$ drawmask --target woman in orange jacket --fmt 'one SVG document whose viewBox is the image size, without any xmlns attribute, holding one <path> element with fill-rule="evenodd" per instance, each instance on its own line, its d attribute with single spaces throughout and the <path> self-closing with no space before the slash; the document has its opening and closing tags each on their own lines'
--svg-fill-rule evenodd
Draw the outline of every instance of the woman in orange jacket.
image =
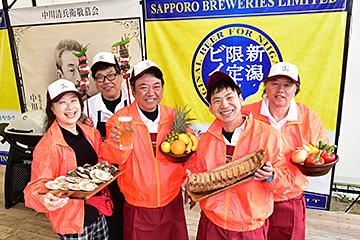
<svg viewBox="0 0 360 240">
<path fill-rule="evenodd" d="M 262 169 L 257 170 L 253 179 L 208 198 L 200 202 L 201 214 L 197 236 L 197 240 L 223 239 L 234 239 L 241 240 L 250 239 L 263 240 L 267 239 L 267 219 L 273 211 L 273 193 L 279 191 L 288 186 L 288 182 L 292 180 L 285 173 L 287 168 L 286 161 L 288 150 L 285 139 L 279 132 L 267 125 L 254 119 L 251 115 L 246 117 L 241 115 L 241 107 L 243 103 L 240 88 L 228 74 L 221 72 L 215 72 L 210 77 L 207 84 L 207 97 L 210 111 L 216 118 L 207 131 L 200 139 L 196 153 L 191 160 L 195 165 L 188 169 L 192 172 L 203 172 L 208 171 L 255 151 L 262 149 L 266 151 L 266 163 Z"/>
<path fill-rule="evenodd" d="M 184 174 L 183 164 L 168 161 L 158 148 L 169 132 L 175 109 L 160 104 L 163 94 L 163 86 L 164 82 L 161 70 L 155 63 L 149 60 L 145 60 L 135 65 L 130 82 L 135 102 L 129 106 L 119 110 L 107 121 L 106 126 L 108 139 L 103 144 L 104 160 L 119 164 L 119 168 L 125 171 L 118 181 L 120 189 L 125 194 L 124 215 L 124 239 L 131 240 L 144 240 L 148 239 L 167 240 L 188 240 L 182 197 L 180 190 Z M 133 150 L 120 150 L 119 145 L 120 136 L 118 120 L 122 116 L 132 116 L 133 137 Z"/>
<path fill-rule="evenodd" d="M 47 132 L 37 145 L 34 151 L 32 164 L 31 179 L 24 191 L 25 205 L 39 212 L 44 212 L 50 221 L 55 232 L 63 239 L 108 239 L 108 230 L 104 216 L 99 214 L 97 207 L 89 204 L 82 200 L 75 200 L 67 198 L 57 197 L 49 193 L 42 195 L 38 193 L 45 188 L 45 183 L 53 180 L 59 176 L 65 176 L 70 171 L 87 163 L 94 165 L 102 158 L 100 153 L 101 139 L 100 133 L 92 127 L 77 122 L 80 117 L 83 107 L 81 95 L 76 89 L 75 85 L 68 80 L 60 79 L 49 85 L 47 95 L 47 105 L 46 110 L 47 118 Z"/>
<path fill-rule="evenodd" d="M 266 89 L 265 91 L 267 95 L 262 101 L 248 105 L 243 106 L 242 112 L 245 114 L 252 113 L 255 119 L 259 120 L 269 125 L 278 130 L 283 134 L 287 141 L 288 145 L 292 152 L 303 145 L 309 143 L 314 145 L 319 143 L 320 139 L 329 144 L 328 133 L 323 125 L 320 117 L 310 108 L 304 104 L 296 103 L 294 97 L 299 92 L 300 86 L 299 69 L 293 64 L 285 62 L 280 62 L 273 65 L 264 80 Z M 295 178 L 293 183 L 290 188 L 285 191 L 274 194 L 274 212 L 269 219 L 269 231 L 268 236 L 270 240 L 286 239 L 299 240 L 305 239 L 305 230 L 306 204 L 303 192 L 310 186 L 306 176 L 304 175 L 289 161 L 289 173 Z"/>
</svg>

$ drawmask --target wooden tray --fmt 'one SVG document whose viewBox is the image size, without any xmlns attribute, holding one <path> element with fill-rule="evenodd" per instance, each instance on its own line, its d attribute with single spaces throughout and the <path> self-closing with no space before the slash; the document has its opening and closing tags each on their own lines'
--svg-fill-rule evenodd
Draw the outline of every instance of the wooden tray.
<svg viewBox="0 0 360 240">
<path fill-rule="evenodd" d="M 49 192 L 58 197 L 62 196 L 66 196 L 70 198 L 71 199 L 88 200 L 89 199 L 93 196 L 111 183 L 121 175 L 124 173 L 124 169 L 116 173 L 109 181 L 99 184 L 97 188 L 92 191 L 86 191 L 78 190 L 80 191 L 68 190 L 53 190 L 45 188 L 38 193 L 43 194 L 45 194 Z"/>
<path fill-rule="evenodd" d="M 255 174 L 255 173 L 248 175 L 234 183 L 225 187 L 212 190 L 204 192 L 193 192 L 189 191 L 191 196 L 192 200 L 196 202 L 201 201 L 207 198 L 224 191 L 236 186 L 242 183 L 244 183 L 254 178 Z M 215 169 L 208 171 L 209 172 L 210 172 L 223 169 L 235 164 L 239 164 L 245 161 L 246 161 L 260 151 L 259 149 L 259 151 L 255 151 L 248 154 L 233 161 L 215 168 Z M 265 155 L 261 162 L 261 166 L 257 168 L 256 169 L 256 170 L 262 167 L 264 164 L 266 160 L 266 155 Z"/>
<path fill-rule="evenodd" d="M 254 174 L 252 174 L 247 177 L 242 179 L 235 183 L 230 185 L 223 188 L 218 189 L 211 191 L 199 193 L 196 193 L 190 192 L 191 197 L 193 201 L 198 202 L 208 198 L 212 196 L 222 192 L 238 185 L 246 182 L 254 178 Z"/>
</svg>

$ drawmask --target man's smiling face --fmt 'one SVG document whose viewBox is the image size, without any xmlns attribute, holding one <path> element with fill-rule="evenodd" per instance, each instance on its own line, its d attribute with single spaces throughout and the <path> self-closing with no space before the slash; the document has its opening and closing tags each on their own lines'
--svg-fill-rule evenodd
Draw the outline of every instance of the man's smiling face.
<svg viewBox="0 0 360 240">
<path fill-rule="evenodd" d="M 145 74 L 135 81 L 133 89 L 133 94 L 138 104 L 141 109 L 148 112 L 152 112 L 156 110 L 157 106 L 161 101 L 163 96 L 163 89 L 162 85 L 161 80 L 157 78 L 153 75 L 148 73 L 145 73 Z"/>
</svg>

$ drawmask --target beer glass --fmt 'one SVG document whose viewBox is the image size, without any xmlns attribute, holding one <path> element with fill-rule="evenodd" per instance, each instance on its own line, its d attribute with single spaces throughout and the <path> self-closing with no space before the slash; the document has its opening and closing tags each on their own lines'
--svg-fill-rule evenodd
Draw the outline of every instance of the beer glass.
<svg viewBox="0 0 360 240">
<path fill-rule="evenodd" d="M 128 150 L 133 149 L 132 129 L 132 117 L 123 116 L 118 118 L 118 122 L 120 127 L 121 136 L 120 137 L 120 149 L 123 150 Z"/>
</svg>

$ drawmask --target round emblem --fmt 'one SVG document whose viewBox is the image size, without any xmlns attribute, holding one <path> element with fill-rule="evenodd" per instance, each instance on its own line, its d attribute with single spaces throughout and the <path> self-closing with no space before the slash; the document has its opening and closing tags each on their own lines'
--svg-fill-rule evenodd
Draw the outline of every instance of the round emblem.
<svg viewBox="0 0 360 240">
<path fill-rule="evenodd" d="M 232 77 L 241 87 L 244 100 L 258 91 L 261 83 L 273 64 L 282 61 L 282 57 L 278 48 L 270 37 L 260 30 L 252 26 L 243 24 L 229 24 L 214 30 L 205 37 L 199 45 L 194 55 L 192 63 L 192 76 L 194 85 L 199 96 L 206 105 L 208 105 L 206 98 L 207 93 L 206 88 L 207 81 L 210 75 L 216 71 L 223 71 Z"/>
</svg>

